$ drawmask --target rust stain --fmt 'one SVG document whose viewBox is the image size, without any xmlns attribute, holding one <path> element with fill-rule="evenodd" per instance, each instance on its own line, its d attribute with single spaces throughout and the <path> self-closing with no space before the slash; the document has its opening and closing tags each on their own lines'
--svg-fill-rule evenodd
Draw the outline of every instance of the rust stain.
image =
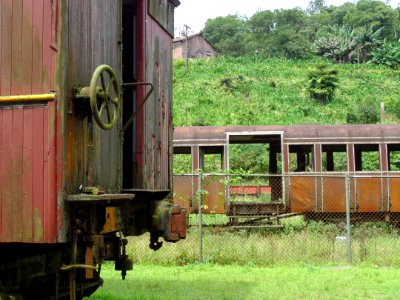
<svg viewBox="0 0 400 300">
<path fill-rule="evenodd" d="M 118 230 L 118 225 L 116 219 L 116 209 L 113 207 L 107 207 L 106 210 L 106 221 L 104 226 L 101 232 L 102 234 L 112 232 L 114 232 Z"/>
</svg>

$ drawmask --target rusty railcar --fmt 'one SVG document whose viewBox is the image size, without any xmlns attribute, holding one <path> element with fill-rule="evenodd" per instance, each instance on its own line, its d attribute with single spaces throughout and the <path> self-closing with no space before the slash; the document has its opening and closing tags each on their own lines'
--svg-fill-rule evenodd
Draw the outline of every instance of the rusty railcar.
<svg viewBox="0 0 400 300">
<path fill-rule="evenodd" d="M 208 192 L 204 212 L 222 214 L 234 217 L 243 216 L 283 215 L 304 214 L 307 218 L 318 219 L 343 217 L 346 211 L 346 174 L 349 178 L 348 190 L 352 215 L 359 219 L 370 220 L 400 221 L 400 199 L 398 189 L 400 181 L 400 125 L 376 125 L 303 125 L 269 126 L 183 127 L 174 129 L 174 154 L 189 154 L 191 162 L 191 173 L 196 174 L 196 170 L 204 168 L 205 157 L 210 154 L 220 154 L 222 170 L 230 170 L 229 147 L 235 144 L 262 144 L 268 149 L 267 168 L 263 173 L 269 180 L 269 186 L 227 186 L 222 183 L 221 177 L 204 181 L 207 185 L 201 187 Z M 175 201 L 191 211 L 197 211 L 197 176 L 192 182 L 183 176 L 176 176 L 174 185 Z M 234 202 L 229 200 L 231 195 L 239 194 L 256 196 L 261 193 L 271 194 L 269 201 Z"/>
<path fill-rule="evenodd" d="M 159 238 L 174 242 L 185 237 L 185 210 L 165 200 L 171 189 L 172 120 L 171 116 L 172 94 L 172 46 L 174 9 L 181 3 L 177 0 L 0 0 L 0 279 L 0 298 L 5 299 L 9 296 L 40 299 L 80 298 L 93 292 L 102 282 L 99 273 L 101 262 L 113 259 L 123 276 L 133 265 L 125 253 L 126 235 L 136 235 L 151 232 L 150 248 L 158 249 L 162 243 Z"/>
</svg>

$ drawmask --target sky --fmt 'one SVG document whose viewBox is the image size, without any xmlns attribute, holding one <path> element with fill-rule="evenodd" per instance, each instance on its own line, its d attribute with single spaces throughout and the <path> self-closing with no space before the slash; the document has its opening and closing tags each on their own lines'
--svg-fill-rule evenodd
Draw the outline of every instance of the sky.
<svg viewBox="0 0 400 300">
<path fill-rule="evenodd" d="M 241 16 L 245 16 L 250 17 L 259 10 L 289 9 L 296 7 L 307 8 L 309 0 L 180 0 L 181 5 L 176 8 L 175 13 L 175 36 L 179 36 L 183 29 L 185 24 L 190 27 L 189 34 L 199 33 L 204 26 L 207 19 L 212 19 L 219 16 L 224 16 L 237 14 Z M 327 0 L 325 4 L 339 6 L 346 2 L 355 2 L 355 0 Z M 393 7 L 397 7 L 400 0 L 392 0 L 388 1 L 383 1 L 388 3 Z"/>
</svg>

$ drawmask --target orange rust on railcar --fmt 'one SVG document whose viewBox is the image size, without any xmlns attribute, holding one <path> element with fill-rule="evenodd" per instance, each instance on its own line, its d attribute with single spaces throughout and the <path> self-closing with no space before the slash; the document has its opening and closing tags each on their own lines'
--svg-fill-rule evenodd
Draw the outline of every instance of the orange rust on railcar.
<svg viewBox="0 0 400 300">
<path fill-rule="evenodd" d="M 203 208 L 202 212 L 206 213 L 225 214 L 225 209 L 224 205 L 225 201 L 225 197 L 224 193 L 225 187 L 223 183 L 219 177 L 207 176 L 202 177 L 202 183 L 201 190 L 207 192 L 202 194 L 202 202 Z"/>
<path fill-rule="evenodd" d="M 196 176 L 190 176 L 192 177 L 184 176 L 174 176 L 173 181 L 174 179 L 174 185 L 173 202 L 178 205 L 179 205 L 183 208 L 185 208 L 189 215 L 192 211 L 194 202 L 197 201 L 195 190 L 197 190 L 197 183 L 198 181 Z"/>
<path fill-rule="evenodd" d="M 356 178 L 356 190 L 357 212 L 378 212 L 383 210 L 383 202 L 382 195 L 383 179 L 379 178 Z"/>
<path fill-rule="evenodd" d="M 315 203 L 316 199 L 314 198 L 315 192 L 315 178 L 313 177 L 292 176 L 286 180 L 290 180 L 290 185 L 288 189 L 291 212 L 314 212 L 315 208 Z"/>
<path fill-rule="evenodd" d="M 263 186 L 257 185 L 251 186 L 253 185 L 245 186 L 232 186 L 231 184 L 230 189 L 231 196 L 232 194 L 245 195 L 258 196 L 262 194 L 271 194 L 271 186 Z"/>
<path fill-rule="evenodd" d="M 345 177 L 324 177 L 322 186 L 323 190 L 323 212 L 346 212 L 346 192 Z"/>
<path fill-rule="evenodd" d="M 395 212 L 400 212 L 400 178 L 389 178 L 388 181 L 389 187 L 390 211 Z"/>
<path fill-rule="evenodd" d="M 225 188 L 219 177 L 207 176 L 203 176 L 202 179 L 201 193 L 202 197 L 202 212 L 206 213 L 225 214 L 225 209 L 224 205 L 225 201 Z M 174 176 L 174 194 L 173 199 L 174 203 L 179 205 L 184 208 L 190 213 L 194 212 L 198 212 L 198 197 L 199 193 L 198 184 L 198 176 L 195 175 L 191 176 Z"/>
</svg>

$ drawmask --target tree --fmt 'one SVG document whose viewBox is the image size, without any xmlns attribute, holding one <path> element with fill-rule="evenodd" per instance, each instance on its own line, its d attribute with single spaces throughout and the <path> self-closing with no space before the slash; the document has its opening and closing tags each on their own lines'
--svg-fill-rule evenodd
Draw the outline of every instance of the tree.
<svg viewBox="0 0 400 300">
<path fill-rule="evenodd" d="M 349 63 L 354 61 L 355 55 L 357 52 L 357 44 L 356 37 L 354 31 L 350 28 L 346 26 L 332 26 L 329 33 L 322 37 L 321 37 L 314 41 L 313 48 L 314 46 L 314 51 L 317 55 L 324 56 L 329 58 L 335 62 L 340 63 Z"/>
<path fill-rule="evenodd" d="M 311 0 L 308 5 L 307 12 L 310 16 L 311 15 L 319 14 L 327 10 L 328 6 L 327 8 L 326 1 L 324 0 Z"/>
<path fill-rule="evenodd" d="M 321 104 L 325 104 L 330 101 L 333 97 L 336 88 L 338 84 L 338 70 L 328 68 L 325 64 L 321 64 L 312 69 L 309 69 L 308 74 L 308 84 L 307 89 L 312 99 L 318 100 Z"/>
<path fill-rule="evenodd" d="M 297 8 L 284 10 L 274 10 L 275 18 L 275 26 L 269 41 L 270 42 L 269 46 L 271 54 L 275 56 L 283 56 L 291 58 L 306 58 L 310 53 L 311 45 L 308 34 L 307 25 L 308 17 L 305 12 Z"/>
<path fill-rule="evenodd" d="M 212 19 L 208 19 L 202 32 L 204 36 L 215 48 L 219 53 L 229 55 L 235 56 L 239 56 L 245 54 L 246 45 L 248 40 L 249 34 L 246 23 L 245 19 L 237 15 L 229 15 L 225 17 L 219 17 Z"/>
<path fill-rule="evenodd" d="M 382 44 L 382 40 L 380 39 L 380 35 L 384 27 L 382 27 L 375 31 L 371 28 L 365 27 L 359 28 L 356 32 L 355 39 L 357 43 L 358 62 L 361 62 L 365 63 L 370 60 L 371 56 L 371 51 L 376 48 L 377 48 Z"/>
<path fill-rule="evenodd" d="M 276 20 L 274 12 L 267 10 L 265 11 L 260 11 L 254 14 L 248 21 L 248 26 L 250 33 L 250 43 L 248 47 L 249 52 L 263 54 L 261 55 L 267 56 L 271 54 L 269 50 L 269 46 L 271 45 L 271 39 L 273 32 L 275 29 Z"/>
<path fill-rule="evenodd" d="M 393 69 L 400 69 L 400 39 L 399 41 L 393 42 L 389 42 L 385 41 L 380 47 L 372 50 L 371 54 L 372 58 L 371 62 L 375 64 L 384 65 Z"/>
<path fill-rule="evenodd" d="M 388 5 L 380 1 L 376 0 L 359 0 L 355 6 L 351 9 L 349 9 L 343 19 L 344 24 L 351 27 L 355 29 L 360 28 L 366 27 L 373 31 L 377 31 L 379 29 L 383 27 L 383 36 L 391 40 L 395 38 L 395 21 L 397 17 L 396 11 Z"/>
</svg>

